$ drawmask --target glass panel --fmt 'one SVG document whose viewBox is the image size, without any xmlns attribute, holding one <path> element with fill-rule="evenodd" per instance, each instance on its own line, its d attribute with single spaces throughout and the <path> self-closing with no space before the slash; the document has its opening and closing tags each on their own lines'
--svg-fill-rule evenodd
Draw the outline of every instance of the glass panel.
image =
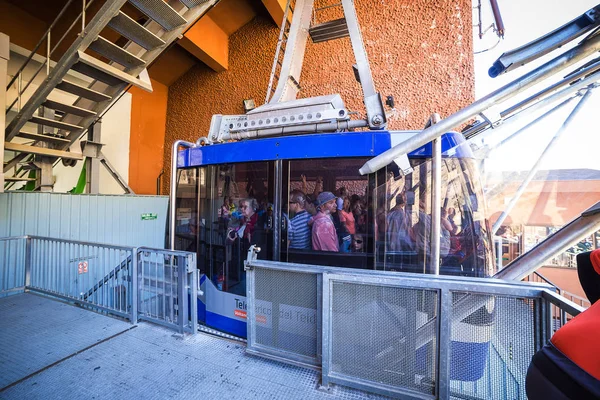
<svg viewBox="0 0 600 400">
<path fill-rule="evenodd" d="M 235 164 L 221 165 L 214 167 L 215 179 L 214 196 L 212 206 L 211 223 L 213 234 L 211 238 L 212 248 L 212 267 L 207 276 L 219 290 L 244 296 L 246 292 L 244 267 L 243 263 L 247 256 L 248 249 L 251 244 L 255 244 L 262 249 L 258 255 L 258 259 L 272 259 L 273 203 L 273 197 L 270 191 L 272 187 L 272 177 L 269 171 L 269 163 L 257 163 Z"/>
<path fill-rule="evenodd" d="M 177 178 L 176 201 L 175 241 L 175 249 L 180 250 L 195 252 L 197 248 L 198 228 L 197 196 L 198 184 L 198 168 L 184 169 L 178 171 Z"/>
<path fill-rule="evenodd" d="M 413 172 L 403 176 L 395 164 L 387 166 L 384 182 L 378 182 L 376 193 L 378 207 L 377 222 L 377 267 L 381 269 L 425 273 L 432 273 L 434 268 L 431 258 L 432 203 L 431 194 L 431 159 L 411 159 Z M 475 276 L 489 276 L 493 274 L 492 250 L 487 222 L 485 219 L 483 195 L 476 166 L 472 159 L 447 157 L 442 160 L 442 201 L 440 235 L 440 258 L 437 262 L 440 266 L 440 274 Z"/>
<path fill-rule="evenodd" d="M 361 158 L 330 159 L 312 160 L 308 164 L 305 160 L 289 161 L 289 168 L 284 168 L 289 190 L 283 196 L 284 219 L 288 221 L 287 226 L 287 240 L 282 247 L 282 260 L 311 264 L 366 268 L 373 268 L 374 216 L 375 209 L 372 200 L 368 177 L 359 175 L 358 170 L 367 159 Z"/>
</svg>

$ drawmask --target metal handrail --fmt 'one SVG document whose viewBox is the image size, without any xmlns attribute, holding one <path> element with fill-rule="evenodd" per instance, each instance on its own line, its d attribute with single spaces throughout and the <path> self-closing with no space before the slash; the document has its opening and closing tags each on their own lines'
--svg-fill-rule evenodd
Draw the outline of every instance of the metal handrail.
<svg viewBox="0 0 600 400">
<path fill-rule="evenodd" d="M 543 298 L 558 307 L 562 311 L 573 316 L 577 316 L 586 309 L 580 306 L 568 299 L 559 294 L 558 294 L 544 288 L 541 293 Z"/>
<path fill-rule="evenodd" d="M 29 56 L 13 77 L 7 86 L 7 91 L 17 78 L 19 83 L 17 90 L 17 97 L 10 105 L 5 112 L 8 113 L 13 106 L 17 103 L 20 105 L 21 96 L 28 88 L 44 67 L 45 65 L 49 75 L 50 63 L 50 58 L 71 31 L 77 22 L 81 19 L 82 23 L 82 29 L 80 34 L 82 34 L 85 28 L 85 16 L 87 10 L 95 0 L 90 0 L 86 5 L 86 0 L 83 0 L 82 12 L 76 17 L 69 27 L 55 45 L 51 49 L 50 37 L 51 39 L 51 30 L 67 9 L 74 0 L 70 0 L 63 8 Z M 47 57 L 45 62 L 40 65 L 40 66 L 26 84 L 24 88 L 22 86 L 22 73 L 24 69 L 29 63 L 43 42 L 47 37 Z"/>
<path fill-rule="evenodd" d="M 7 91 L 17 78 L 17 77 L 23 70 L 29 62 L 40 47 L 41 45 L 48 36 L 50 32 L 57 22 L 62 16 L 66 10 L 74 0 L 68 0 L 67 4 L 63 8 L 44 34 L 32 51 L 27 59 L 24 63 L 19 69 L 15 75 L 7 85 Z"/>
</svg>

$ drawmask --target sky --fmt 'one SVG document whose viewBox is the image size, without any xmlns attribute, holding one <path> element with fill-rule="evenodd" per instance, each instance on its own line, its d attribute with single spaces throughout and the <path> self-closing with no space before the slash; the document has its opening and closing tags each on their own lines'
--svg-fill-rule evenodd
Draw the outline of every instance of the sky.
<svg viewBox="0 0 600 400">
<path fill-rule="evenodd" d="M 525 44 L 551 31 L 572 20 L 598 4 L 599 0 L 498 0 L 505 27 L 505 38 L 493 48 L 480 54 L 475 54 L 475 71 L 476 95 L 478 99 L 521 76 L 525 73 L 560 54 L 572 45 L 558 49 L 541 59 L 496 78 L 489 78 L 488 70 L 495 60 L 505 52 Z M 600 170 L 600 158 L 597 153 L 600 148 L 600 128 L 593 118 L 600 108 L 600 88 L 594 90 L 589 100 L 578 116 L 570 125 L 569 129 L 562 134 L 559 140 L 543 159 L 540 169 L 592 168 Z M 530 169 L 575 105 L 576 101 L 554 114 L 547 120 L 529 129 L 508 144 L 501 147 L 489 154 L 486 164 L 490 170 L 526 170 Z M 530 121 L 523 118 L 515 125 L 491 132 L 484 141 L 487 145 L 492 146 L 518 128 Z M 489 49 L 497 43 L 497 37 L 491 30 L 480 40 L 474 27 L 474 52 Z M 483 26 L 487 28 L 493 21 L 488 0 L 481 0 L 483 11 Z M 517 98 L 504 103 L 498 108 L 502 110 L 531 94 L 550 84 L 550 80 Z M 572 67 L 554 79 L 562 77 Z M 474 24 L 478 20 L 474 11 Z"/>
</svg>

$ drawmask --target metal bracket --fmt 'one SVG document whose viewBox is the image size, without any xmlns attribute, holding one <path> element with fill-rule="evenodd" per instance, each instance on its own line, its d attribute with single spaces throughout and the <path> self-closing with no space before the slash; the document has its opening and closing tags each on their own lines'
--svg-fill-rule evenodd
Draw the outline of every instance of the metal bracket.
<svg viewBox="0 0 600 400">
<path fill-rule="evenodd" d="M 101 150 L 104 144 L 96 142 L 89 140 L 81 140 L 80 144 L 83 156 L 93 158 L 97 158 L 95 159 L 101 158 L 102 153 Z"/>
<path fill-rule="evenodd" d="M 495 106 L 482 111 L 479 115 L 493 128 L 495 128 L 502 124 L 503 120 L 499 111 L 497 107 Z"/>
<path fill-rule="evenodd" d="M 247 258 L 247 259 L 244 263 L 244 270 L 247 271 L 252 270 L 253 268 L 251 264 L 255 261 L 257 260 L 257 255 L 261 250 L 261 248 L 256 246 L 257 245 L 251 245 L 248 251 Z"/>
</svg>

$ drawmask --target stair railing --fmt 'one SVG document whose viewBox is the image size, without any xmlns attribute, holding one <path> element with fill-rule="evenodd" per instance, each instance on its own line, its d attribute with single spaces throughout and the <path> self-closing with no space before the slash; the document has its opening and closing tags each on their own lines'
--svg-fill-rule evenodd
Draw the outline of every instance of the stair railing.
<svg viewBox="0 0 600 400">
<path fill-rule="evenodd" d="M 50 64 L 51 56 L 62 43 L 66 37 L 71 31 L 78 21 L 81 19 L 81 30 L 80 34 L 82 34 L 85 28 L 86 11 L 92 4 L 95 0 L 82 0 L 82 11 L 75 19 L 63 35 L 53 47 L 51 45 L 51 31 L 62 16 L 73 2 L 75 0 L 69 0 L 51 24 L 45 33 L 34 48 L 28 57 L 7 85 L 7 91 L 17 80 L 17 97 L 7 108 L 5 112 L 7 114 L 16 103 L 18 112 L 21 111 L 22 96 L 43 68 L 46 67 L 47 76 L 50 72 Z M 46 42 L 46 59 L 23 87 L 23 71 L 33 58 L 44 42 Z"/>
</svg>

